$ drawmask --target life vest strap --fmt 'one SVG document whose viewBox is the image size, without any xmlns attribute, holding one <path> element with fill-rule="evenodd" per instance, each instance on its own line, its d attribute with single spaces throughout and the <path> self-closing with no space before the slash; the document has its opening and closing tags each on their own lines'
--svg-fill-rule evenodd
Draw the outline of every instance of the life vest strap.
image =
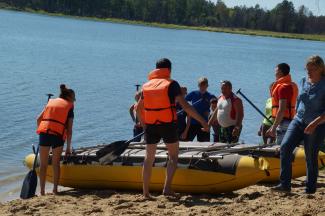
<svg viewBox="0 0 325 216">
<path fill-rule="evenodd" d="M 61 124 L 61 125 L 65 126 L 65 123 L 63 123 L 54 119 L 42 119 L 42 121 L 49 121 Z"/>
<path fill-rule="evenodd" d="M 145 108 L 146 111 L 160 111 L 168 109 L 176 109 L 176 105 L 175 107 L 174 105 L 166 108 L 154 108 L 156 109 Z"/>
</svg>

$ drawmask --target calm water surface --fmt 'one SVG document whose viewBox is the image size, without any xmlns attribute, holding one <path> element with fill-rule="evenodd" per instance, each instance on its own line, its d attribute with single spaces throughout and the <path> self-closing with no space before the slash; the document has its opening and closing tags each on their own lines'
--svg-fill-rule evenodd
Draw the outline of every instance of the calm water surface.
<svg viewBox="0 0 325 216">
<path fill-rule="evenodd" d="M 24 156 L 31 152 L 31 144 L 37 144 L 38 137 L 35 133 L 36 118 L 46 102 L 46 93 L 58 94 L 59 83 L 65 83 L 76 91 L 77 97 L 73 143 L 74 147 L 87 146 L 132 137 L 132 123 L 127 111 L 133 100 L 135 84 L 144 82 L 147 74 L 153 67 L 157 58 L 168 57 L 173 61 L 173 77 L 191 90 L 197 89 L 197 79 L 201 76 L 208 76 L 210 84 L 209 91 L 219 95 L 219 81 L 227 79 L 231 80 L 236 91 L 239 87 L 257 106 L 262 108 L 268 93 L 268 84 L 274 80 L 273 70 L 277 63 L 286 62 L 291 65 L 294 80 L 298 81 L 304 74 L 304 61 L 310 54 L 318 54 L 325 57 L 325 43 L 307 41 L 269 38 L 185 30 L 175 30 L 120 24 L 53 17 L 0 10 L 0 177 L 0 201 L 8 200 L 17 197 L 26 169 L 22 163 Z M 255 135 L 262 118 L 245 102 L 245 120 L 241 139 L 248 143 L 258 143 L 260 138 Z"/>
</svg>

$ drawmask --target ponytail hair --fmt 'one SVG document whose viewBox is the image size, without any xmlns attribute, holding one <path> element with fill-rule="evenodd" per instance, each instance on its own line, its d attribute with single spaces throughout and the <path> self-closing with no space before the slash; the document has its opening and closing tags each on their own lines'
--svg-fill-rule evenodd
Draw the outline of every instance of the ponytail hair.
<svg viewBox="0 0 325 216">
<path fill-rule="evenodd" d="M 65 84 L 61 84 L 60 87 L 60 93 L 59 97 L 63 99 L 68 100 L 68 98 L 75 98 L 75 92 L 71 89 L 67 88 Z"/>
</svg>

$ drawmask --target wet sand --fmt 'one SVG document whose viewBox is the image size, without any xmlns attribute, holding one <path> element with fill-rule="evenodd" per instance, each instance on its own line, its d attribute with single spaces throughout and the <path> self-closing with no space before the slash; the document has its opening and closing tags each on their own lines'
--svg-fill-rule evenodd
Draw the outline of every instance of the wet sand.
<svg viewBox="0 0 325 216">
<path fill-rule="evenodd" d="M 313 195 L 308 195 L 304 193 L 304 183 L 305 177 L 300 178 L 293 181 L 293 188 L 291 194 L 283 194 L 271 191 L 270 187 L 275 185 L 260 184 L 248 187 L 229 194 L 215 195 L 196 195 L 180 194 L 180 198 L 167 198 L 158 194 L 153 194 L 157 200 L 144 200 L 139 192 L 131 192 L 108 190 L 95 191 L 93 190 L 69 190 L 62 192 L 58 196 L 51 195 L 47 195 L 43 197 L 37 197 L 27 200 L 15 200 L 5 203 L 0 203 L 0 215 L 37 215 L 41 216 L 46 215 L 89 215 L 93 216 L 98 215 L 158 215 L 256 215 L 292 215 L 313 216 L 320 215 L 325 216 L 325 171 L 321 171 L 318 182 L 318 191 Z"/>
</svg>

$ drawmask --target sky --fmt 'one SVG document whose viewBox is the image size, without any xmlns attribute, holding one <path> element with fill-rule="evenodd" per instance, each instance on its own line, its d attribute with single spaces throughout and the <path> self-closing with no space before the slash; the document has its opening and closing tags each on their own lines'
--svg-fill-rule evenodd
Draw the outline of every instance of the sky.
<svg viewBox="0 0 325 216">
<path fill-rule="evenodd" d="M 274 8 L 278 3 L 282 2 L 282 0 L 223 0 L 223 1 L 228 7 L 232 7 L 236 6 L 245 5 L 249 7 L 258 4 L 263 8 L 270 9 Z M 290 1 L 294 3 L 295 8 L 297 8 L 302 5 L 305 5 L 309 10 L 313 12 L 313 14 L 317 16 L 321 15 L 325 15 L 325 0 L 292 0 Z M 217 2 L 217 0 L 212 0 L 213 2 Z"/>
</svg>

